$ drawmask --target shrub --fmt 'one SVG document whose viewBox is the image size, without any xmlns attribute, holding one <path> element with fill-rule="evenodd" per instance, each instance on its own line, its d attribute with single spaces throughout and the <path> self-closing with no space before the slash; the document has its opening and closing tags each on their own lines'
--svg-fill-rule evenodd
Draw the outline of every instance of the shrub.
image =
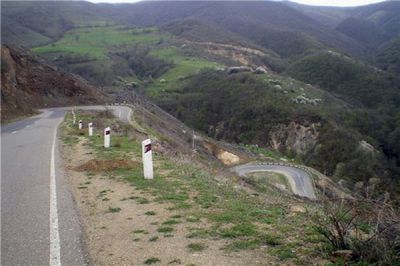
<svg viewBox="0 0 400 266">
<path fill-rule="evenodd" d="M 323 203 L 323 211 L 315 216 L 313 220 L 315 223 L 314 228 L 317 233 L 322 236 L 332 253 L 339 250 L 352 250 L 351 260 L 382 265 L 398 265 L 400 262 L 400 218 L 398 214 L 388 202 L 388 197 L 386 194 L 382 199 L 374 200 L 367 199 L 357 200 L 348 200 L 340 199 L 330 200 Z"/>
</svg>

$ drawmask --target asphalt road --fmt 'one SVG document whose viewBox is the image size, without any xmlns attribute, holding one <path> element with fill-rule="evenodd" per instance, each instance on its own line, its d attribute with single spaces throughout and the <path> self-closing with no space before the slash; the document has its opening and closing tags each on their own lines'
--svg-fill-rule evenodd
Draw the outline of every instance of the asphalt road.
<svg viewBox="0 0 400 266">
<path fill-rule="evenodd" d="M 231 169 L 235 172 L 240 176 L 245 176 L 246 174 L 258 172 L 274 172 L 283 174 L 287 179 L 289 183 L 294 194 L 314 200 L 316 199 L 314 188 L 311 178 L 308 173 L 300 169 L 294 167 L 278 165 L 272 165 L 251 163 L 248 164 L 237 166 Z"/>
<path fill-rule="evenodd" d="M 1 128 L 1 259 L 1 265 L 82 265 L 89 264 L 83 240 L 83 234 L 77 210 L 65 179 L 56 136 L 58 126 L 63 120 L 65 114 L 70 108 L 43 109 L 40 115 L 6 125 Z M 125 122 L 129 122 L 130 108 L 123 106 L 110 106 L 115 115 Z M 99 105 L 89 107 L 78 107 L 84 109 L 105 109 Z"/>
</svg>

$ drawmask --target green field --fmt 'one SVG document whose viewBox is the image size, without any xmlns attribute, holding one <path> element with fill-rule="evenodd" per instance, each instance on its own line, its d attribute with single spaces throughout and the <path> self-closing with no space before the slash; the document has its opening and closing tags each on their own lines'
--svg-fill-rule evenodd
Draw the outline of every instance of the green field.
<svg viewBox="0 0 400 266">
<path fill-rule="evenodd" d="M 56 54 L 86 56 L 87 60 L 86 63 L 90 66 L 86 72 L 96 72 L 91 74 L 92 77 L 96 77 L 96 81 L 107 75 L 108 81 L 117 79 L 120 74 L 115 74 L 113 68 L 115 67 L 114 63 L 119 62 L 109 55 L 109 51 L 122 51 L 132 49 L 137 44 L 142 44 L 150 49 L 149 55 L 166 61 L 173 62 L 173 67 L 156 79 L 152 80 L 147 89 L 150 95 L 156 95 L 160 92 L 175 90 L 179 89 L 183 83 L 185 78 L 198 72 L 203 69 L 220 67 L 220 64 L 196 57 L 186 56 L 179 50 L 179 46 L 175 46 L 177 40 L 173 40 L 173 37 L 167 33 L 160 32 L 157 28 L 145 28 L 118 26 L 114 26 L 83 27 L 67 31 L 61 39 L 53 43 L 38 47 L 33 48 L 33 52 L 46 56 L 54 57 Z M 128 82 L 133 81 L 139 84 L 143 83 L 134 75 L 119 77 Z M 118 63 L 120 69 L 119 73 L 126 73 L 130 71 L 129 66 Z M 80 74 L 81 68 L 76 74 Z M 90 62 L 91 59 L 95 59 L 95 61 Z"/>
<path fill-rule="evenodd" d="M 152 51 L 150 54 L 155 57 L 166 60 L 172 60 L 175 66 L 171 69 L 165 73 L 149 87 L 149 92 L 152 96 L 159 91 L 163 91 L 172 90 L 182 87 L 178 85 L 188 76 L 195 74 L 204 69 L 221 67 L 221 65 L 215 62 L 208 61 L 204 59 L 195 57 L 190 57 L 182 55 L 179 51 L 177 47 L 172 46 Z"/>
<path fill-rule="evenodd" d="M 136 28 L 120 26 L 108 26 L 104 27 L 85 27 L 72 30 L 67 32 L 61 39 L 54 43 L 44 46 L 33 48 L 33 51 L 37 53 L 48 53 L 53 52 L 72 53 L 76 54 L 87 55 L 93 58 L 100 60 L 107 58 L 107 52 L 113 47 L 121 47 L 129 46 L 140 43 L 149 43 L 156 42 L 163 38 L 168 38 L 168 34 L 161 34 L 156 28 Z"/>
</svg>

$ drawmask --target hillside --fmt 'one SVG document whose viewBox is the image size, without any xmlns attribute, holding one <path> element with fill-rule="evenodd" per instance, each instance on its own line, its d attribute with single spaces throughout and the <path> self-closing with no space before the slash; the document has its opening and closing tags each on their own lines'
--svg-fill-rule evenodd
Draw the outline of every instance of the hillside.
<svg viewBox="0 0 400 266">
<path fill-rule="evenodd" d="M 193 126 L 208 132 L 210 126 L 217 127 L 219 122 L 227 119 L 227 109 L 236 112 L 235 123 L 242 124 L 246 118 L 241 109 L 231 110 L 234 99 L 239 100 L 242 91 L 238 88 L 255 86 L 253 93 L 243 101 L 250 106 L 256 103 L 259 109 L 254 115 L 260 116 L 244 129 L 226 127 L 221 135 L 212 133 L 213 137 L 223 138 L 233 142 L 260 144 L 297 156 L 334 176 L 342 162 L 351 162 L 343 150 L 330 158 L 326 158 L 330 164 L 323 166 L 317 144 L 305 152 L 271 143 L 272 126 L 289 126 L 291 122 L 301 122 L 305 127 L 312 123 L 321 123 L 326 125 L 320 133 L 321 139 L 326 139 L 322 133 L 335 129 L 340 129 L 335 136 L 344 139 L 352 139 L 355 143 L 366 140 L 387 155 L 390 160 L 397 162 L 399 157 L 396 148 L 396 120 L 390 118 L 390 114 L 398 111 L 398 80 L 393 76 L 349 55 L 361 55 L 370 44 L 365 40 L 341 33 L 336 28 L 351 29 L 343 26 L 347 19 L 358 19 L 365 14 L 374 14 L 390 7 L 395 8 L 397 3 L 387 3 L 357 8 L 321 8 L 277 2 L 157 2 L 141 2 L 134 4 L 94 4 L 83 2 L 65 3 L 61 5 L 40 3 L 33 8 L 42 15 L 29 19 L 30 23 L 26 23 L 31 3 L 5 4 L 8 19 L 48 38 L 50 43 L 34 47 L 33 51 L 61 69 L 80 75 L 97 86 L 103 87 L 109 94 L 120 95 L 120 90 L 142 92 Z M 183 113 L 189 108 L 180 102 L 195 95 L 206 102 L 213 101 L 214 88 L 227 88 L 228 84 L 237 90 L 233 99 L 221 96 L 216 105 L 224 108 L 218 112 L 208 106 L 199 106 L 197 121 Z M 263 84 L 263 76 L 234 78 L 221 72 L 198 87 L 199 80 L 210 76 L 202 74 L 205 69 L 209 73 L 235 66 L 263 67 L 270 80 L 277 80 L 277 84 Z M 393 72 L 396 68 L 396 61 L 391 55 L 396 52 L 396 41 L 391 45 L 381 45 L 380 60 L 370 60 L 381 67 Z M 361 179 L 378 175 L 373 171 L 354 170 L 347 179 Z M 271 89 L 274 85 L 281 86 L 283 92 L 273 93 L 256 89 L 265 86 Z M 292 103 L 296 101 L 301 103 L 321 98 L 325 103 L 314 106 Z M 57 22 L 43 14 L 52 13 L 63 19 Z M 376 22 L 376 27 L 394 24 L 381 21 Z M 263 113 L 267 105 L 273 118 Z M 381 13 L 388 17 L 396 16 L 394 12 Z M 85 18 L 71 23 L 78 14 Z M 198 88 L 198 92 L 191 91 L 188 86 Z M 284 133 L 278 142 L 286 142 Z M 385 138 L 387 134 L 393 135 L 390 141 Z M 266 98 L 266 102 L 258 101 L 258 97 Z M 396 163 L 389 167 L 397 171 Z M 299 83 L 289 77 L 304 81 Z M 300 88 L 306 89 L 303 96 Z M 261 122 L 265 126 L 254 126 Z M 216 111 L 209 115 L 209 110 Z"/>
<path fill-rule="evenodd" d="M 145 1 L 132 4 L 95 4 L 87 2 L 3 2 L 2 8 L 2 45 L 1 57 L 1 117 L 4 122 L 35 113 L 37 108 L 112 103 L 100 111 L 77 108 L 75 115 L 80 119 L 93 122 L 95 134 L 89 137 L 87 130 L 73 125 L 71 112 L 67 113 L 58 134 L 63 144 L 65 165 L 77 206 L 81 210 L 89 245 L 88 251 L 95 265 L 153 264 L 213 265 L 217 262 L 222 265 L 327 265 L 396 265 L 400 259 L 397 211 L 400 206 L 400 60 L 397 1 L 355 8 L 314 7 L 278 1 Z M 153 180 L 143 180 L 142 141 L 149 138 L 152 142 L 155 175 Z M 102 129 L 110 125 L 112 134 L 111 148 L 103 149 Z M 241 167 L 247 168 L 245 175 L 237 170 Z"/>
<path fill-rule="evenodd" d="M 370 66 L 364 63 L 330 51 L 303 58 L 291 66 L 288 70 L 290 75 L 302 81 L 316 85 L 336 95 L 347 102 L 352 104 L 358 109 L 355 115 L 346 118 L 346 123 L 356 127 L 361 132 L 375 139 L 377 145 L 379 145 L 390 159 L 398 163 L 400 156 L 394 143 L 400 141 L 396 133 L 400 123 L 398 119 L 400 112 L 400 81 L 397 76 Z M 390 57 L 390 60 L 396 60 L 396 57 Z M 398 174 L 398 167 L 396 171 Z"/>
<path fill-rule="evenodd" d="M 215 35 L 197 35 L 197 39 L 203 37 L 202 41 L 216 41 L 222 37 L 232 40 L 232 36 L 237 35 L 265 48 L 276 49 L 280 48 L 277 43 L 281 41 L 295 41 L 294 45 L 288 48 L 294 49 L 299 43 L 302 49 L 291 51 L 276 51 L 286 57 L 298 54 L 310 49 L 316 49 L 320 44 L 357 54 L 363 51 L 362 44 L 356 42 L 350 38 L 320 23 L 299 11 L 283 3 L 273 2 L 175 2 L 150 1 L 133 4 L 121 4 L 117 5 L 103 4 L 96 5 L 86 2 L 76 2 L 57 4 L 50 2 L 37 2 L 33 5 L 26 2 L 16 3 L 2 3 L 3 13 L 7 14 L 3 19 L 4 36 L 6 42 L 16 41 L 29 46 L 34 46 L 45 41 L 49 38 L 54 41 L 66 31 L 78 26 L 109 25 L 114 23 L 144 26 L 162 26 L 174 22 L 190 19 L 200 21 L 204 25 L 216 25 L 224 31 L 219 37 Z M 43 38 L 31 41 L 29 37 L 31 32 L 38 34 Z M 7 25 L 17 25 L 24 28 L 20 31 L 12 30 Z M 195 30 L 201 33 L 207 26 L 203 26 Z M 262 37 L 270 34 L 273 38 Z M 176 30 L 169 27 L 172 32 Z"/>
<path fill-rule="evenodd" d="M 96 12 L 96 6 L 87 2 L 79 1 L 74 1 L 70 2 L 64 1 L 55 2 L 47 1 L 1 1 L 2 17 L 1 16 L 2 39 L 2 43 L 15 44 L 21 46 L 31 47 L 51 42 L 56 40 L 62 36 L 66 31 L 76 27 L 112 24 L 111 20 L 100 16 Z"/>
<path fill-rule="evenodd" d="M 377 53 L 375 61 L 378 66 L 382 69 L 396 74 L 400 74 L 400 37 L 397 38 L 379 47 Z"/>
<path fill-rule="evenodd" d="M 322 6 L 315 6 L 305 5 L 294 2 L 289 1 L 285 1 L 285 5 L 286 4 L 295 9 L 312 18 L 322 24 L 333 29 L 344 20 L 350 17 L 351 13 L 354 8 L 348 7 L 344 7 Z"/>
<path fill-rule="evenodd" d="M 337 27 L 339 31 L 370 46 L 374 47 L 395 38 L 400 36 L 400 1 L 385 1 L 381 3 L 354 8 L 351 12 L 349 17 L 341 22 Z"/>
<path fill-rule="evenodd" d="M 308 48 L 316 48 L 316 44 L 321 43 L 330 47 L 333 47 L 354 53 L 362 52 L 362 46 L 351 39 L 333 30 L 318 23 L 311 18 L 280 2 L 203 2 L 141 2 L 134 5 L 120 5 L 112 18 L 122 23 L 130 23 L 143 26 L 156 25 L 163 25 L 171 21 L 189 18 L 214 23 L 227 30 L 248 39 L 257 44 L 272 49 L 276 49 L 280 47 L 276 43 L 283 41 L 287 42 L 293 40 L 297 42 L 291 48 L 296 47 L 299 42 L 305 48 L 299 50 L 282 52 L 282 56 L 289 56 L 298 54 L 303 52 Z M 265 37 L 272 34 L 272 38 Z"/>
<path fill-rule="evenodd" d="M 19 49 L 11 48 L 7 46 L 1 46 L 1 53 L 1 120 L 4 122 L 20 116 L 34 113 L 35 109 L 39 108 L 59 106 L 102 103 L 106 101 L 108 97 L 79 77 L 58 70 L 44 63 L 31 54 Z"/>
</svg>

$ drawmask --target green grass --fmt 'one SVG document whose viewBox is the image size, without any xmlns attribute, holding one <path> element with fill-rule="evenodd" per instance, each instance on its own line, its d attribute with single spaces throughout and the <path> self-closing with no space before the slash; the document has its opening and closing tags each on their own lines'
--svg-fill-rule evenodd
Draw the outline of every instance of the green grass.
<svg viewBox="0 0 400 266">
<path fill-rule="evenodd" d="M 207 247 L 204 244 L 200 243 L 192 243 L 188 245 L 187 248 L 192 252 L 198 252 L 202 251 Z"/>
<path fill-rule="evenodd" d="M 159 237 L 157 236 L 152 236 L 154 237 L 150 237 L 149 240 L 150 242 L 154 242 L 158 240 Z"/>
<path fill-rule="evenodd" d="M 177 84 L 182 83 L 182 79 L 190 75 L 195 74 L 204 69 L 209 68 L 214 68 L 222 66 L 213 62 L 208 61 L 204 59 L 195 57 L 189 57 L 182 55 L 179 51 L 177 47 L 168 47 L 152 51 L 150 54 L 161 59 L 168 60 L 172 60 L 176 67 L 174 67 L 165 73 L 152 84 L 148 89 L 149 93 L 153 96 L 157 95 L 159 91 L 163 91 L 174 90 L 178 88 Z M 160 82 L 163 78 L 166 82 Z"/>
<path fill-rule="evenodd" d="M 232 251 L 237 251 L 241 250 L 254 249 L 259 246 L 260 242 L 256 239 L 246 239 L 244 240 L 236 240 L 226 246 L 225 249 Z"/>
<path fill-rule="evenodd" d="M 171 264 L 173 265 L 176 264 L 178 265 L 182 264 L 182 261 L 179 259 L 175 259 L 171 260 L 169 263 L 168 261 L 168 265 L 172 265 Z"/>
<path fill-rule="evenodd" d="M 279 184 L 285 186 L 289 192 L 291 191 L 291 187 L 285 175 L 279 173 L 267 172 L 257 172 L 249 174 L 245 177 L 243 177 L 243 180 L 248 184 L 252 186 L 257 192 L 264 193 L 277 193 L 272 190 L 274 184 Z M 277 192 L 280 193 L 282 192 Z"/>
<path fill-rule="evenodd" d="M 277 246 L 281 244 L 281 241 L 279 237 L 271 235 L 265 234 L 257 236 L 254 238 L 252 237 L 243 239 L 235 240 L 227 245 L 225 249 L 233 251 L 236 251 L 250 249 L 254 249 L 262 245 Z"/>
<path fill-rule="evenodd" d="M 157 232 L 164 233 L 169 233 L 175 230 L 171 227 L 161 227 L 157 229 Z"/>
<path fill-rule="evenodd" d="M 138 201 L 137 202 L 140 204 L 147 204 L 151 202 L 146 198 L 140 198 L 136 200 Z"/>
<path fill-rule="evenodd" d="M 190 233 L 185 237 L 190 238 L 206 238 L 210 234 L 209 230 L 202 228 L 193 228 L 188 230 L 190 230 Z"/>
<path fill-rule="evenodd" d="M 195 216 L 189 215 L 191 216 L 186 217 L 186 221 L 188 222 L 195 223 L 200 221 L 200 218 Z"/>
<path fill-rule="evenodd" d="M 108 212 L 111 213 L 116 213 L 121 211 L 121 208 L 117 207 L 111 207 L 111 205 L 108 209 Z"/>
<path fill-rule="evenodd" d="M 144 264 L 149 265 L 154 264 L 160 262 L 160 259 L 159 259 L 155 257 L 153 257 L 146 259 L 144 262 Z"/>
<path fill-rule="evenodd" d="M 267 202 L 264 197 L 249 195 L 247 191 L 235 189 L 233 185 L 238 181 L 234 178 L 226 183 L 219 182 L 210 171 L 209 172 L 190 163 L 182 162 L 160 154 L 154 153 L 155 169 L 169 170 L 167 174 L 157 170 L 154 180 L 147 180 L 143 179 L 142 167 L 127 170 L 122 169 L 106 173 L 113 177 L 119 176 L 123 178 L 138 190 L 144 193 L 141 197 L 134 196 L 129 197 L 139 202 L 147 202 L 146 196 L 153 196 L 152 201 L 169 204 L 168 210 L 179 209 L 179 214 L 171 215 L 168 220 L 152 223 L 153 226 L 159 224 L 157 231 L 165 237 L 173 237 L 174 230 L 173 225 L 181 222 L 190 223 L 205 221 L 210 224 L 208 228 L 190 228 L 186 238 L 193 239 L 219 239 L 224 238 L 227 243 L 224 249 L 231 251 L 254 249 L 268 245 L 278 258 L 284 260 L 294 256 L 294 252 L 289 252 L 288 245 L 294 241 L 308 243 L 306 239 L 311 237 L 305 232 L 298 233 L 306 229 L 307 219 L 304 215 L 288 216 L 285 199 L 280 198 L 280 202 Z M 91 139 L 89 143 L 99 158 L 124 158 L 133 156 L 137 158 L 141 156 L 141 148 L 139 142 L 135 139 L 130 139 L 125 135 L 116 136 L 121 140 L 119 147 L 114 147 L 109 150 L 102 149 L 102 139 Z M 103 197 L 111 191 L 106 190 L 99 192 L 99 197 Z M 151 242 L 157 241 L 159 236 L 153 236 L 147 240 Z M 154 211 L 149 210 L 143 214 L 147 215 L 157 215 Z M 113 118 L 107 121 L 112 124 L 117 123 Z M 296 240 L 285 241 L 290 236 Z M 267 193 L 267 197 L 276 198 Z M 193 207 L 189 210 L 185 209 Z"/>
<path fill-rule="evenodd" d="M 257 233 L 256 226 L 250 223 L 241 223 L 243 224 L 238 224 L 226 229 L 221 230 L 221 236 L 225 238 L 235 238 L 243 236 L 253 236 L 257 235 Z"/>
<path fill-rule="evenodd" d="M 148 232 L 142 229 L 136 229 L 138 230 L 134 230 L 133 233 L 138 234 L 142 233 L 143 234 L 148 234 Z"/>
<path fill-rule="evenodd" d="M 118 26 L 108 26 L 104 27 L 86 27 L 74 29 L 67 32 L 65 34 L 61 39 L 54 43 L 32 49 L 35 53 L 40 53 L 59 52 L 86 55 L 98 60 L 103 60 L 107 58 L 107 53 L 111 47 L 120 47 L 128 45 L 131 46 L 136 43 L 150 43 L 155 42 L 163 38 L 167 38 L 169 35 L 161 34 L 154 28 L 146 29 L 142 29 L 130 27 Z"/>
<path fill-rule="evenodd" d="M 285 247 L 281 247 L 274 250 L 273 253 L 278 256 L 279 259 L 283 261 L 290 259 L 298 257 L 296 255 L 291 248 Z"/>
<path fill-rule="evenodd" d="M 261 147 L 258 147 L 254 145 L 242 145 L 240 146 L 247 150 L 258 155 L 262 155 L 263 156 L 272 158 L 276 160 L 278 160 L 283 157 L 286 157 L 278 152 L 274 151 L 273 151 L 269 149 Z"/>
<path fill-rule="evenodd" d="M 171 220 L 168 220 L 162 223 L 164 225 L 172 225 L 182 223 L 180 221 L 173 219 L 169 219 Z"/>
</svg>

